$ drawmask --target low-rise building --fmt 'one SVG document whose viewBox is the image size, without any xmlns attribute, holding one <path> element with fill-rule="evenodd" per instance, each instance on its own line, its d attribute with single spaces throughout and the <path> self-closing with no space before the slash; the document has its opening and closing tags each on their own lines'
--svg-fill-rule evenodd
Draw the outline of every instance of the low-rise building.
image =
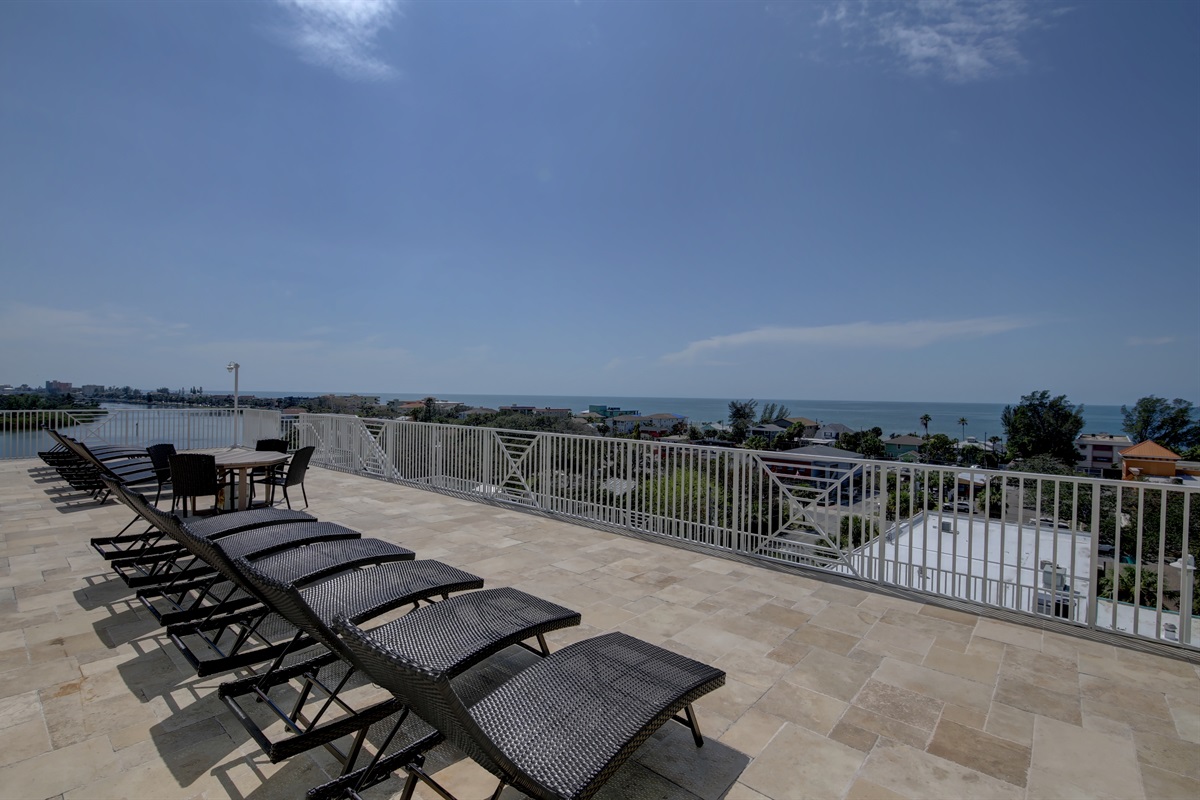
<svg viewBox="0 0 1200 800">
<path fill-rule="evenodd" d="M 647 415 L 633 415 L 627 414 L 612 418 L 613 432 L 617 434 L 630 434 L 637 428 L 641 434 L 658 438 L 669 434 L 681 423 L 686 426 L 688 418 L 681 415 L 666 413 L 658 413 Z"/>
<path fill-rule="evenodd" d="M 1123 480 L 1131 480 L 1146 478 L 1173 479 L 1176 475 L 1176 463 L 1181 460 L 1180 456 L 1153 441 L 1148 440 L 1120 451 Z"/>
<path fill-rule="evenodd" d="M 379 396 L 341 395 L 324 395 L 318 398 L 322 406 L 330 409 L 335 413 L 342 413 L 353 414 L 361 409 L 379 405 Z"/>
<path fill-rule="evenodd" d="M 774 439 L 787 431 L 788 427 L 782 426 L 775 422 L 769 422 L 767 423 L 761 423 L 748 429 L 748 435 L 751 437 L 761 437 L 767 440 L 770 444 Z"/>
<path fill-rule="evenodd" d="M 810 445 L 781 452 L 790 457 L 786 460 L 765 454 L 762 459 L 769 469 L 777 474 L 812 481 L 815 489 L 823 493 L 831 490 L 830 499 L 850 501 L 861 489 L 855 476 L 861 475 L 863 457 L 857 453 L 826 445 Z"/>
<path fill-rule="evenodd" d="M 923 441 L 920 437 L 912 435 L 895 435 L 883 441 L 885 449 L 885 456 L 889 458 L 898 460 L 910 453 L 917 453 Z"/>
<path fill-rule="evenodd" d="M 619 407 L 613 407 L 601 404 L 589 404 L 588 412 L 593 413 L 606 418 L 612 418 L 618 416 L 640 416 L 640 411 L 629 409 L 622 409 Z"/>
<path fill-rule="evenodd" d="M 854 433 L 853 429 L 841 423 L 829 423 L 818 429 L 812 438 L 824 442 L 831 442 L 836 441 L 839 436 L 844 433 Z"/>
<path fill-rule="evenodd" d="M 1114 468 L 1120 459 L 1119 455 L 1122 450 L 1130 447 L 1134 444 L 1126 435 L 1116 435 L 1102 432 L 1083 434 L 1078 437 L 1075 444 L 1081 459 L 1075 468 L 1092 476 L 1101 476 L 1104 470 Z"/>
<path fill-rule="evenodd" d="M 573 414 L 570 408 L 555 408 L 545 407 L 541 408 L 530 406 L 509 405 L 511 406 L 502 406 L 498 409 L 500 413 L 512 413 L 533 416 L 543 416 L 557 418 L 570 418 Z"/>
</svg>

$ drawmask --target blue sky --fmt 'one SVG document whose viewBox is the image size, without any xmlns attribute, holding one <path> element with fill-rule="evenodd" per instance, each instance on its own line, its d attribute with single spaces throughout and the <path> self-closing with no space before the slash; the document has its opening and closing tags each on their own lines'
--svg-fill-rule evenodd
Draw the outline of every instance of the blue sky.
<svg viewBox="0 0 1200 800">
<path fill-rule="evenodd" d="M 225 363 L 240 361 L 243 390 L 629 395 L 1009 402 L 1042 387 L 1089 404 L 1128 403 L 1143 395 L 1200 397 L 1200 3 L 987 3 L 385 2 L 333 3 L 295 0 L 270 3 L 0 3 L 0 264 L 0 382 L 232 387 Z"/>
</svg>

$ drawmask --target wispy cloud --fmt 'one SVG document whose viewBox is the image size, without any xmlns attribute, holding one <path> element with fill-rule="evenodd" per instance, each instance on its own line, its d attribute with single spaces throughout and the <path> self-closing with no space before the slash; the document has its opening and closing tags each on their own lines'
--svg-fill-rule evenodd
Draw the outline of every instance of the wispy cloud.
<svg viewBox="0 0 1200 800">
<path fill-rule="evenodd" d="M 1127 345 L 1132 346 L 1160 346 L 1169 344 L 1175 341 L 1175 337 L 1170 336 L 1150 337 L 1133 336 L 1127 340 Z"/>
<path fill-rule="evenodd" d="M 881 48 L 891 53 L 904 68 L 916 74 L 937 76 L 952 82 L 963 83 L 991 77 L 1024 68 L 1028 62 L 1021 50 L 1022 36 L 1051 18 L 1066 11 L 1049 3 L 1033 5 L 1023 0 L 920 0 L 902 3 L 854 2 L 840 0 L 823 8 L 817 25 L 837 27 L 848 43 L 864 48 Z"/>
<path fill-rule="evenodd" d="M 988 317 L 953 321 L 917 321 L 890 323 L 861 322 L 833 325 L 805 327 L 765 327 L 737 333 L 712 337 L 691 343 L 681 351 L 664 355 L 661 361 L 677 363 L 695 363 L 729 351 L 758 346 L 807 346 L 864 348 L 915 349 L 946 340 L 983 337 L 1032 326 L 1032 321 L 1009 317 Z"/>
<path fill-rule="evenodd" d="M 395 74 L 394 68 L 375 54 L 377 35 L 401 14 L 402 0 L 275 0 L 289 14 L 290 24 L 284 32 L 285 40 L 308 62 L 332 69 L 340 75 L 352 79 L 385 79 Z"/>
</svg>

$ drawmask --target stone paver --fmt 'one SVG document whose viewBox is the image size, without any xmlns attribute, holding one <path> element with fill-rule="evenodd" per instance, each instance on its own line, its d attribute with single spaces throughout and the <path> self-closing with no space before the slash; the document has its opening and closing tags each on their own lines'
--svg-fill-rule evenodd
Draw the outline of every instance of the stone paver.
<svg viewBox="0 0 1200 800">
<path fill-rule="evenodd" d="M 612 800 L 633 796 L 766 800 L 898 798 L 1193 798 L 1200 795 L 1200 671 L 1195 664 L 935 606 L 805 574 L 788 573 L 314 467 L 306 483 L 314 514 L 482 575 L 490 586 L 514 586 L 580 610 L 584 625 L 549 636 L 552 649 L 607 630 L 621 630 L 726 669 L 728 685 L 696 703 L 708 743 L 697 751 L 682 728 L 669 725 L 652 738 L 600 796 Z M 146 611 L 87 544 L 90 537 L 113 534 L 128 520 L 126 510 L 65 491 L 38 461 L 0 462 L 0 798 L 202 798 L 295 796 L 336 774 L 336 762 L 321 750 L 272 766 L 215 694 L 222 677 L 197 680 Z M 449 751 L 438 751 L 428 768 L 462 800 L 490 795 L 496 783 L 483 769 Z M 371 798 L 391 797 L 401 786 L 395 779 L 366 793 Z"/>
</svg>

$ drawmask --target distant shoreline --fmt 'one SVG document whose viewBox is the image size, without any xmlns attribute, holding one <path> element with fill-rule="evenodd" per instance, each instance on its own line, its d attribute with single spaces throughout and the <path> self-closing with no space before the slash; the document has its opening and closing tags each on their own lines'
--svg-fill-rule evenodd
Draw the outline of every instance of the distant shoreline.
<svg viewBox="0 0 1200 800">
<path fill-rule="evenodd" d="M 1020 401 L 1019 395 L 1006 403 L 969 403 L 870 401 L 833 401 L 756 398 L 760 412 L 766 403 L 783 404 L 792 416 L 805 416 L 824 423 L 838 422 L 855 429 L 881 428 L 885 434 L 925 433 L 919 418 L 927 412 L 932 418 L 928 433 L 943 433 L 957 439 L 964 438 L 964 431 L 957 421 L 964 416 L 968 420 L 965 436 L 985 440 L 995 435 L 1004 436 L 1000 416 L 1005 405 L 1014 405 Z M 377 397 L 383 404 L 392 399 L 419 400 L 431 395 L 442 401 L 457 401 L 469 406 L 496 408 L 502 405 L 529 405 L 537 407 L 568 408 L 576 412 L 586 411 L 589 404 L 600 404 L 638 411 L 644 414 L 665 412 L 685 415 L 691 423 L 722 422 L 727 419 L 729 401 L 751 399 L 741 393 L 725 398 L 702 398 L 602 395 L 551 395 L 420 393 L 415 394 L 344 392 L 311 393 L 256 391 L 247 393 L 262 398 L 317 396 L 331 394 Z M 1120 433 L 1123 423 L 1120 406 L 1090 405 L 1084 403 L 1085 433 Z"/>
</svg>

